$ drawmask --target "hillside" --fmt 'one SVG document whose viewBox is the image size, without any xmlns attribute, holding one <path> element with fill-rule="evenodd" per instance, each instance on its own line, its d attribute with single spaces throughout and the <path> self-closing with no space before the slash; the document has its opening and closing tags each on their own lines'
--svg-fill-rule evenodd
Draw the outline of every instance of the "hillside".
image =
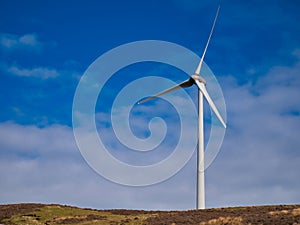
<svg viewBox="0 0 300 225">
<path fill-rule="evenodd" d="M 9 205 L 0 205 L 0 224 L 10 225 L 15 224 L 42 224 L 46 225 L 61 224 L 80 224 L 84 225 L 93 224 L 113 225 L 122 224 L 134 224 L 136 225 L 149 224 L 153 225 L 164 224 L 172 225 L 187 224 L 191 225 L 195 224 L 200 225 L 245 224 L 281 224 L 285 225 L 289 224 L 294 225 L 300 224 L 300 205 L 257 206 L 251 207 L 242 207 L 224 208 L 200 210 L 178 211 L 153 211 L 131 210 L 104 210 L 84 209 L 75 207 L 58 205 L 30 204 L 11 204 Z"/>
</svg>

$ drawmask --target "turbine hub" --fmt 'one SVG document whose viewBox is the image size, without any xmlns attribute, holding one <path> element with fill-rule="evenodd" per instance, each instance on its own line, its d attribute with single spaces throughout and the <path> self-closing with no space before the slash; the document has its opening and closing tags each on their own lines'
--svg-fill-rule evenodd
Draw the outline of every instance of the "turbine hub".
<svg viewBox="0 0 300 225">
<path fill-rule="evenodd" d="M 195 81 L 197 80 L 205 85 L 206 85 L 206 82 L 204 78 L 198 74 L 194 73 L 196 74 L 194 74 L 190 77 Z"/>
</svg>

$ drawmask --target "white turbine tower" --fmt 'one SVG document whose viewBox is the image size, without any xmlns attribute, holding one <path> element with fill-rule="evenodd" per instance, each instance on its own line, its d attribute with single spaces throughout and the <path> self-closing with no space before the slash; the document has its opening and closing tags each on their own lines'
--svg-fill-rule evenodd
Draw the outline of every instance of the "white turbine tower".
<svg viewBox="0 0 300 225">
<path fill-rule="evenodd" d="M 195 84 L 198 88 L 198 141 L 197 164 L 197 194 L 196 209 L 205 209 L 205 187 L 204 180 L 205 182 L 204 171 L 204 126 L 203 103 L 203 94 L 211 108 L 223 126 L 226 128 L 226 125 L 217 108 L 208 93 L 206 89 L 206 82 L 203 77 L 200 76 L 200 74 L 204 58 L 212 35 L 219 12 L 220 6 L 218 7 L 215 18 L 211 29 L 210 34 L 198 66 L 194 74 L 187 80 L 177 85 L 155 95 L 145 99 L 138 102 L 138 105 L 158 97 L 169 92 L 182 88 L 190 87 Z"/>
</svg>

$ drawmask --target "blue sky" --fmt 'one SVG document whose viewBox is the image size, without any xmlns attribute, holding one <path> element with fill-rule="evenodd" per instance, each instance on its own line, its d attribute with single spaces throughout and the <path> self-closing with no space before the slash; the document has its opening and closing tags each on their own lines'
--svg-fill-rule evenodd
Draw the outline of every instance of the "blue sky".
<svg viewBox="0 0 300 225">
<path fill-rule="evenodd" d="M 143 40 L 163 40 L 182 45 L 201 56 L 219 1 L 170 0 L 166 1 L 60 1 L 12 1 L 0 2 L 0 101 L 1 105 L 0 124 L 0 203 L 29 202 L 58 203 L 97 208 L 185 209 L 195 208 L 195 155 L 179 173 L 162 183 L 146 187 L 127 187 L 110 182 L 96 174 L 82 158 L 76 145 L 72 130 L 72 103 L 76 87 L 83 73 L 93 61 L 109 50 L 125 43 Z M 227 120 L 228 126 L 221 151 L 215 161 L 206 171 L 207 207 L 250 205 L 300 203 L 300 181 L 298 172 L 300 168 L 299 138 L 300 128 L 300 88 L 300 48 L 299 3 L 295 1 L 245 1 L 223 0 L 216 27 L 205 60 L 218 79 L 222 88 L 227 107 Z M 105 124 L 112 99 L 121 87 L 145 74 L 155 73 L 177 82 L 186 79 L 179 71 L 153 63 L 145 63 L 122 70 L 111 79 L 103 93 L 105 107 L 97 111 L 100 122 L 99 126 L 105 140 L 117 156 L 128 161 L 128 153 L 122 151 L 119 143 Z M 132 127 L 137 136 L 147 136 L 147 118 L 161 114 L 173 131 L 178 129 L 176 114 L 167 103 L 157 101 L 154 105 L 164 104 L 160 111 L 153 110 Z M 171 138 L 179 136 L 175 131 L 162 145 L 162 151 L 147 158 L 151 162 L 166 157 L 174 143 Z M 189 95 L 196 97 L 194 90 L 188 90 Z M 128 79 L 118 79 L 122 77 L 125 73 Z"/>
</svg>

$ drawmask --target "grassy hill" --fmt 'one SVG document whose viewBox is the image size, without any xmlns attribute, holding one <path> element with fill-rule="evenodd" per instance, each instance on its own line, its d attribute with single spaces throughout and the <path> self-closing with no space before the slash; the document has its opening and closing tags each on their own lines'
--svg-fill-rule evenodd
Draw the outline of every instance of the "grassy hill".
<svg viewBox="0 0 300 225">
<path fill-rule="evenodd" d="M 36 224 L 50 225 L 57 224 L 76 224 L 85 225 L 94 224 L 113 225 L 130 224 L 137 225 L 148 224 L 159 225 L 157 224 L 176 225 L 184 224 L 193 225 L 221 225 L 230 224 L 234 225 L 245 224 L 268 224 L 272 225 L 279 224 L 285 225 L 289 224 L 294 225 L 300 224 L 300 205 L 257 206 L 251 207 L 239 207 L 182 211 L 153 211 L 131 210 L 104 210 L 84 209 L 75 207 L 58 205 L 30 204 L 11 204 L 9 205 L 0 205 L 0 224 L 6 225 L 17 224 Z"/>
</svg>

